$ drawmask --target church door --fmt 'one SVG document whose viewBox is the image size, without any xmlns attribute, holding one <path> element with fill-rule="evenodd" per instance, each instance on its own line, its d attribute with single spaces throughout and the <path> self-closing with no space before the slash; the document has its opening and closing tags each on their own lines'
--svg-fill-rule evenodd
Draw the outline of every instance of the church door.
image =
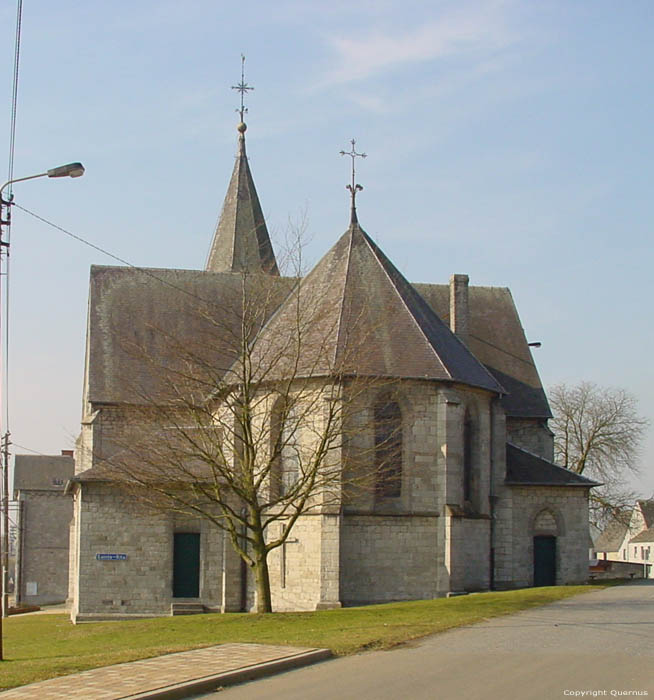
<svg viewBox="0 0 654 700">
<path fill-rule="evenodd" d="M 180 598 L 195 598 L 199 597 L 200 549 L 200 533 L 174 533 L 173 570 L 173 597 Z"/>
<path fill-rule="evenodd" d="M 549 535 L 542 535 L 533 537 L 534 553 L 534 580 L 533 584 L 535 587 L 542 586 L 551 586 L 556 585 L 556 537 Z"/>
</svg>

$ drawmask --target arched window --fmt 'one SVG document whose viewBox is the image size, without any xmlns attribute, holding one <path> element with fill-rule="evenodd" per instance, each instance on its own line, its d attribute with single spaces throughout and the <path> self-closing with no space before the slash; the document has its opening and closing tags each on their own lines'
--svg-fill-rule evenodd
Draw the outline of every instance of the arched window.
<svg viewBox="0 0 654 700">
<path fill-rule="evenodd" d="M 468 410 L 466 410 L 464 419 L 463 432 L 463 498 L 464 502 L 472 502 L 473 494 L 473 428 L 472 419 Z"/>
<path fill-rule="evenodd" d="M 301 459 L 299 444 L 300 440 L 300 433 L 297 409 L 292 405 L 289 409 L 283 398 L 279 398 L 275 404 L 272 414 L 271 443 L 271 449 L 273 462 L 271 466 L 271 498 L 281 498 L 288 495 L 297 481 L 300 473 Z"/>
<path fill-rule="evenodd" d="M 281 465 L 280 476 L 281 496 L 286 496 L 290 492 L 297 482 L 300 472 L 299 429 L 299 422 L 296 407 L 291 407 L 289 411 L 286 413 L 281 432 L 281 448 L 280 459 Z"/>
<path fill-rule="evenodd" d="M 399 497 L 401 493 L 402 471 L 402 415 L 398 403 L 387 398 L 382 398 L 374 407 L 375 441 L 376 495 L 380 497 Z"/>
</svg>

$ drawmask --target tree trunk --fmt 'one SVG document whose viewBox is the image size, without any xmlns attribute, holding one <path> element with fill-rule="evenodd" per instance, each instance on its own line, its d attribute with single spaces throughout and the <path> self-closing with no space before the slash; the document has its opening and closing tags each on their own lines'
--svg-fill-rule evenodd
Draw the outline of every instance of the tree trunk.
<svg viewBox="0 0 654 700">
<path fill-rule="evenodd" d="M 271 592 L 270 585 L 269 571 L 267 559 L 268 553 L 262 538 L 262 541 L 253 543 L 253 557 L 254 561 L 253 572 L 256 584 L 257 598 L 257 613 L 268 613 L 272 612 Z"/>
</svg>

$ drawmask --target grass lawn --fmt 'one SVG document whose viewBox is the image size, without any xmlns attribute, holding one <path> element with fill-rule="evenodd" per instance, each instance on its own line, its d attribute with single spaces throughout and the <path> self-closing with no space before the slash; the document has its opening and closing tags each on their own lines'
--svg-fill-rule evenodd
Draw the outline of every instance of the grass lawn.
<svg viewBox="0 0 654 700">
<path fill-rule="evenodd" d="M 230 642 L 252 642 L 328 648 L 335 654 L 343 655 L 374 648 L 386 648 L 433 633 L 538 606 L 602 587 L 607 584 L 534 588 L 507 592 L 483 593 L 453 598 L 399 603 L 305 613 L 198 615 L 72 625 L 67 616 L 56 614 L 14 616 L 3 620 L 5 662 L 0 662 L 0 690 L 83 670 L 160 655 L 166 653 Z"/>
</svg>

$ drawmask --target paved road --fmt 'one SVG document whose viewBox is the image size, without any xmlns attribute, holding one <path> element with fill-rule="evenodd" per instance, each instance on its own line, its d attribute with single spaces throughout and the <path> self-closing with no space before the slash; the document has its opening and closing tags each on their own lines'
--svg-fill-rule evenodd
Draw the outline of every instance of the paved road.
<svg viewBox="0 0 654 700">
<path fill-rule="evenodd" d="M 451 700 L 547 700 L 572 697 L 654 697 L 654 581 L 644 581 L 582 595 L 538 609 L 456 630 L 390 651 L 371 652 L 334 660 L 205 696 L 205 700 L 254 700 L 282 698 L 286 700 Z M 591 691 L 584 695 L 573 693 Z"/>
</svg>

